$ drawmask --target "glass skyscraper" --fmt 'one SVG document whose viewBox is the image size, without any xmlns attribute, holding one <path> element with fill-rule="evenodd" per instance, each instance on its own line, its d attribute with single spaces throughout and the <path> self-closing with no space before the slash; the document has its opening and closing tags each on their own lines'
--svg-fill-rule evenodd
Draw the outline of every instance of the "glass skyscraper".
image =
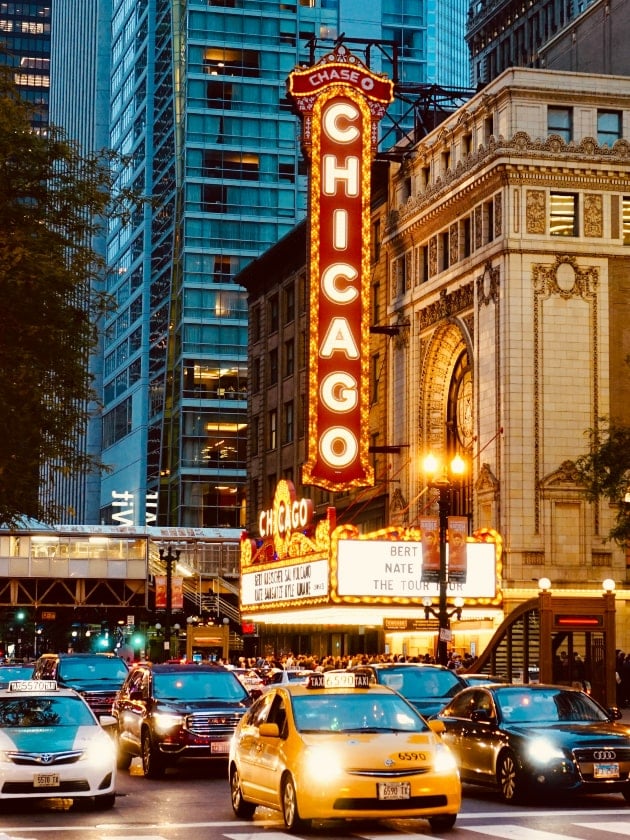
<svg viewBox="0 0 630 840">
<path fill-rule="evenodd" d="M 45 130 L 48 123 L 49 81 L 50 76 L 51 0 L 35 1 L 24 3 L 0 2 L 0 62 L 12 68 L 12 75 L 23 99 L 27 100 L 34 108 L 32 123 L 36 130 Z"/>
<path fill-rule="evenodd" d="M 99 520 L 106 523 L 167 525 L 197 527 L 239 527 L 244 520 L 248 373 L 246 294 L 232 280 L 248 262 L 286 235 L 306 213 L 306 183 L 297 120 L 286 97 L 286 77 L 296 65 L 321 56 L 339 36 L 363 58 L 368 51 L 373 70 L 397 74 L 404 83 L 434 83 L 464 87 L 468 76 L 464 34 L 467 5 L 463 0 L 294 0 L 286 3 L 254 0 L 54 0 L 68 11 L 66 26 L 55 41 L 60 67 L 82 59 L 83 42 L 77 41 L 71 18 L 82 6 L 99 7 L 97 38 L 110 49 L 108 98 L 100 85 L 92 106 L 108 109 L 109 145 L 125 156 L 118 175 L 120 186 L 133 186 L 146 200 L 125 222 L 111 221 L 107 235 L 107 289 L 116 305 L 104 326 L 102 365 L 102 458 L 112 469 L 100 479 Z M 399 64 L 392 64 L 394 42 Z"/>
</svg>

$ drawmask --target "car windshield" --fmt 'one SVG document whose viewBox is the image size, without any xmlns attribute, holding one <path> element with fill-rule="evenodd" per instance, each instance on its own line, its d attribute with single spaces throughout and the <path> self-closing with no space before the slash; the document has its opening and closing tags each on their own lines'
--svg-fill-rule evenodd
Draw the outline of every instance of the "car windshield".
<svg viewBox="0 0 630 840">
<path fill-rule="evenodd" d="M 593 722 L 604 721 L 608 719 L 605 712 L 584 693 L 549 688 L 524 691 L 521 687 L 498 692 L 495 694 L 502 719 L 507 722 L 526 723 L 551 722 Z"/>
<path fill-rule="evenodd" d="M 127 675 L 127 668 L 120 658 L 116 657 L 96 657 L 92 659 L 70 658 L 61 661 L 59 667 L 59 679 L 66 681 L 74 679 L 99 680 L 118 680 L 122 682 Z"/>
<path fill-rule="evenodd" d="M 407 698 L 440 697 L 447 697 L 453 695 L 462 688 L 462 684 L 453 671 L 445 669 L 439 670 L 409 667 L 404 667 L 399 669 L 384 669 L 379 672 L 379 682 L 392 688 Z"/>
<path fill-rule="evenodd" d="M 183 671 L 179 673 L 154 673 L 154 696 L 161 699 L 203 700 L 208 699 L 239 701 L 248 697 L 247 691 L 236 677 L 231 672 Z"/>
<path fill-rule="evenodd" d="M 79 697 L 47 697 L 28 695 L 30 696 L 8 697 L 0 699 L 0 727 L 37 727 L 96 725 L 90 710 Z"/>
<path fill-rule="evenodd" d="M 400 698 L 394 695 L 381 695 L 336 694 L 332 695 L 297 696 L 292 699 L 296 726 L 301 732 L 324 732 L 337 731 L 342 732 L 362 730 L 385 731 L 424 732 L 429 728 L 426 722 L 418 715 Z"/>
</svg>

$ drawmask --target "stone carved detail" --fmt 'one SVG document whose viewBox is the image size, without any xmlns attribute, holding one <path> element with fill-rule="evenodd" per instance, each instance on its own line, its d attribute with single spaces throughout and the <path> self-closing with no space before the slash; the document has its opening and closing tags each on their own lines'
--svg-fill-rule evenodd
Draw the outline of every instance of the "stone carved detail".
<svg viewBox="0 0 630 840">
<path fill-rule="evenodd" d="M 499 293 L 500 271 L 499 267 L 493 267 L 491 263 L 487 263 L 485 267 L 482 275 L 476 279 L 478 306 L 488 305 L 491 303 L 498 303 Z"/>
<path fill-rule="evenodd" d="M 420 330 L 424 329 L 447 318 L 453 317 L 464 310 L 469 308 L 473 303 L 473 285 L 470 283 L 465 286 L 458 288 L 449 294 L 445 289 L 441 290 L 439 300 L 423 308 L 418 315 L 418 326 Z"/>
<path fill-rule="evenodd" d="M 497 192 L 494 197 L 494 203 L 495 207 L 494 214 L 494 238 L 499 238 L 502 234 L 502 192 Z"/>
<path fill-rule="evenodd" d="M 540 190 L 526 190 L 526 229 L 528 234 L 545 234 L 546 226 L 546 196 L 544 191 Z"/>
<path fill-rule="evenodd" d="M 584 195 L 584 235 L 591 237 L 603 237 L 603 196 L 600 194 L 590 194 L 588 193 Z"/>
<path fill-rule="evenodd" d="M 544 159 L 557 160 L 559 155 L 570 155 L 572 159 L 587 162 L 602 162 L 603 157 L 608 165 L 617 162 L 627 163 L 630 156 L 630 142 L 624 139 L 617 140 L 612 147 L 605 145 L 600 146 L 594 138 L 585 137 L 578 143 L 574 141 L 567 143 L 557 135 L 552 135 L 545 139 L 532 139 L 527 132 L 520 131 L 515 133 L 510 141 L 502 136 L 491 136 L 486 144 L 480 146 L 463 160 L 458 161 L 457 165 L 439 177 L 422 192 L 414 196 L 411 201 L 406 201 L 405 206 L 389 213 L 386 228 L 395 228 L 403 220 L 434 203 L 440 193 L 452 190 L 454 185 L 459 181 L 470 177 L 471 172 L 488 164 L 490 158 L 508 154 L 514 159 L 531 157 L 532 153 Z M 423 150 L 418 150 L 418 155 L 423 156 Z"/>
<path fill-rule="evenodd" d="M 449 235 L 449 265 L 455 264 L 459 258 L 459 242 L 458 233 L 459 229 L 456 223 L 450 226 Z"/>
<path fill-rule="evenodd" d="M 533 265 L 533 281 L 535 294 L 545 296 L 558 295 L 564 299 L 568 299 L 572 297 L 581 297 L 585 299 L 592 299 L 596 294 L 599 282 L 599 273 L 597 267 L 580 268 L 574 256 L 570 255 L 557 255 L 553 265 Z M 567 270 L 573 272 L 573 283 L 566 281 Z M 562 271 L 563 277 L 559 276 Z"/>
<path fill-rule="evenodd" d="M 434 277 L 438 272 L 438 260 L 437 237 L 432 237 L 429 242 L 429 277 Z"/>
</svg>

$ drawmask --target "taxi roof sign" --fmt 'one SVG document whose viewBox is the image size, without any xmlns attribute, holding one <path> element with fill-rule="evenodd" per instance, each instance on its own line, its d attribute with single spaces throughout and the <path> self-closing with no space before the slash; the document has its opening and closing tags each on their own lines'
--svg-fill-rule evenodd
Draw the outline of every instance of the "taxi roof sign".
<svg viewBox="0 0 630 840">
<path fill-rule="evenodd" d="M 366 689 L 370 687 L 370 678 L 368 673 L 361 673 L 338 671 L 330 671 L 328 672 L 319 672 L 309 675 L 307 683 L 307 687 L 313 689 L 352 688 Z"/>
<path fill-rule="evenodd" d="M 44 680 L 30 679 L 28 680 L 18 680 L 10 681 L 8 687 L 9 692 L 31 692 L 54 691 L 58 690 L 58 683 L 54 680 Z"/>
</svg>

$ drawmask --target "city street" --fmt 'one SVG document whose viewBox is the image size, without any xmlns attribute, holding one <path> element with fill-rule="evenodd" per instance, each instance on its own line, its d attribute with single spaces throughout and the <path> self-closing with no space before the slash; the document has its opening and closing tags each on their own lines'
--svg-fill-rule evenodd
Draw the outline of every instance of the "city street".
<svg viewBox="0 0 630 840">
<path fill-rule="evenodd" d="M 211 767 L 190 763 L 168 772 L 163 781 L 147 781 L 134 760 L 131 774 L 120 773 L 116 805 L 111 811 L 99 812 L 69 809 L 70 802 L 60 801 L 34 806 L 31 802 L 3 808 L 0 820 L 0 840 L 48 840 L 53 837 L 65 840 L 188 840 L 192 838 L 221 840 L 287 840 L 280 814 L 258 808 L 253 822 L 236 820 L 232 814 L 227 783 L 221 766 Z M 503 805 L 496 794 L 468 787 L 464 791 L 464 804 L 455 828 L 446 835 L 453 840 L 483 840 L 493 838 L 512 840 L 612 840 L 630 837 L 630 810 L 620 795 L 586 797 L 559 803 L 552 801 L 535 806 L 515 807 Z M 361 840 L 394 840 L 398 837 L 434 838 L 427 822 L 406 820 L 381 823 L 323 823 L 314 825 L 311 837 L 354 838 Z"/>
</svg>

